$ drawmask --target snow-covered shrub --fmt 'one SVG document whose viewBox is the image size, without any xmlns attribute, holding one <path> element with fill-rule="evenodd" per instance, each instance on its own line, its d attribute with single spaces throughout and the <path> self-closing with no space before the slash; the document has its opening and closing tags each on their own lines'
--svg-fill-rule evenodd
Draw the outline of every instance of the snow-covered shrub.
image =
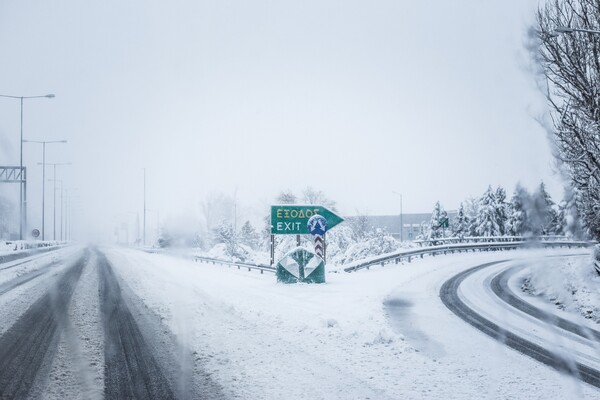
<svg viewBox="0 0 600 400">
<path fill-rule="evenodd" d="M 345 258 L 344 254 L 350 246 L 356 243 L 356 237 L 354 231 L 351 226 L 343 224 L 333 229 L 326 234 L 327 256 L 328 263 L 337 263 Z"/>
<path fill-rule="evenodd" d="M 239 233 L 239 240 L 240 244 L 246 245 L 252 249 L 258 249 L 260 244 L 260 236 L 259 234 L 249 221 L 246 221 L 242 227 Z"/>
<path fill-rule="evenodd" d="M 536 296 L 540 296 L 560 309 L 577 314 L 600 323 L 600 278 L 592 266 L 589 259 L 583 258 L 576 258 L 572 259 L 557 259 L 551 263 L 545 260 L 531 266 L 531 272 L 521 289 Z M 595 258 L 598 251 L 595 247 L 593 252 Z"/>
<path fill-rule="evenodd" d="M 383 229 L 378 228 L 367 235 L 364 240 L 351 244 L 339 260 L 339 264 L 345 264 L 354 261 L 395 251 L 400 248 L 400 243 L 397 241 Z"/>
<path fill-rule="evenodd" d="M 221 244 L 225 244 L 225 256 L 229 259 L 243 261 L 248 257 L 248 253 L 253 250 L 247 245 L 242 246 L 239 242 L 240 241 L 230 222 L 224 221 L 216 227 L 213 232 L 213 240 L 217 245 Z"/>
</svg>

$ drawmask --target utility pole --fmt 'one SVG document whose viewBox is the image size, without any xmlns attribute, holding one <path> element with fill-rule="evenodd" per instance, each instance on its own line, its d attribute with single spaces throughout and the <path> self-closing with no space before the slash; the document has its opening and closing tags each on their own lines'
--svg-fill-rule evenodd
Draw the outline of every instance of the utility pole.
<svg viewBox="0 0 600 400">
<path fill-rule="evenodd" d="M 20 101 L 20 167 L 19 171 L 21 178 L 20 192 L 19 209 L 19 236 L 20 240 L 24 240 L 24 235 L 23 231 L 27 229 L 27 218 L 26 181 L 24 172 L 23 161 L 23 105 L 24 99 L 48 98 L 51 99 L 55 97 L 55 95 L 51 94 L 36 96 L 16 96 L 0 94 L 0 97 L 6 98 L 19 99 Z"/>
<path fill-rule="evenodd" d="M 53 198 L 53 240 L 57 240 L 56 229 L 56 182 L 60 182 L 62 187 L 62 180 L 57 180 L 56 173 L 56 166 L 67 165 L 71 165 L 70 161 L 63 163 L 46 163 L 46 165 L 53 165 L 53 179 L 49 181 L 54 181 Z M 61 207 L 61 219 L 62 217 L 62 205 Z M 61 230 L 62 228 L 62 222 L 61 224 Z M 40 165 L 42 163 L 37 163 Z"/>
<path fill-rule="evenodd" d="M 45 173 L 46 161 L 45 163 L 46 155 L 46 144 L 63 143 L 67 143 L 67 141 L 65 140 L 40 141 L 34 140 L 28 140 L 22 139 L 21 143 L 33 143 L 42 144 L 43 148 L 43 171 L 42 194 L 42 240 L 45 240 L 45 183 L 46 179 L 45 177 Z"/>
</svg>

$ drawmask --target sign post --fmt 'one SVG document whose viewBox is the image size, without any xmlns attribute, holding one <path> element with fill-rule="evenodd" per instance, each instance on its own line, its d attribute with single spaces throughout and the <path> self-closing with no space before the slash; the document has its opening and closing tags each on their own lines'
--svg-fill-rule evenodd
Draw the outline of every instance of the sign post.
<svg viewBox="0 0 600 400">
<path fill-rule="evenodd" d="M 307 225 L 310 232 L 314 238 L 315 253 L 325 261 L 325 234 L 328 228 L 328 221 L 322 216 L 318 214 L 311 217 L 308 222 Z"/>
<path fill-rule="evenodd" d="M 297 245 L 300 246 L 300 235 L 306 235 L 311 234 L 308 225 L 308 221 L 313 217 L 318 215 L 325 219 L 326 226 L 326 230 L 331 229 L 345 220 L 333 212 L 322 206 L 318 205 L 286 205 L 271 205 L 271 265 L 275 265 L 275 240 L 274 235 L 287 235 L 285 234 L 297 235 Z M 322 245 L 322 257 L 325 261 L 326 250 L 325 234 L 321 235 Z"/>
<path fill-rule="evenodd" d="M 274 260 L 275 239 L 275 235 L 271 234 L 271 253 L 270 264 L 271 266 L 274 265 L 275 261 Z"/>
<path fill-rule="evenodd" d="M 291 283 L 299 282 L 314 283 L 325 283 L 325 266 L 326 248 L 325 235 L 326 231 L 343 222 L 342 218 L 326 208 L 318 205 L 272 205 L 271 210 L 271 266 L 275 263 L 274 257 L 275 253 L 275 235 L 296 235 L 298 247 L 285 256 L 282 260 L 277 263 L 276 273 L 278 282 Z M 309 251 L 300 247 L 300 236 L 308 234 L 314 235 L 315 253 Z"/>
</svg>

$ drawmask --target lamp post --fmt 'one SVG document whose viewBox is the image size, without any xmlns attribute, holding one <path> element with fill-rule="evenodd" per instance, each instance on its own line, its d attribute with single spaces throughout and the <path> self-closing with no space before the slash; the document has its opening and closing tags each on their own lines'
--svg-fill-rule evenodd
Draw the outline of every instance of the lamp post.
<svg viewBox="0 0 600 400">
<path fill-rule="evenodd" d="M 575 32 L 582 32 L 587 33 L 596 34 L 600 35 L 600 30 L 595 30 L 579 28 L 562 27 L 558 27 L 555 29 L 555 33 L 564 33 L 569 34 Z"/>
<path fill-rule="evenodd" d="M 67 143 L 67 141 L 65 140 L 45 141 L 23 140 L 22 139 L 22 143 L 37 143 L 43 145 L 43 176 L 42 199 L 42 240 L 45 240 L 45 182 L 45 164 L 46 166 L 45 158 L 45 154 L 46 144 L 61 143 Z"/>
<path fill-rule="evenodd" d="M 49 179 L 49 181 L 53 181 L 54 182 L 53 193 L 53 240 L 56 240 L 56 182 L 58 181 L 62 183 L 62 181 L 56 179 L 56 166 L 65 165 L 71 165 L 70 161 L 65 163 L 45 163 L 48 165 L 52 165 L 53 167 L 53 178 L 55 179 Z M 42 163 L 38 163 L 39 166 Z M 62 219 L 62 214 L 61 217 Z"/>
<path fill-rule="evenodd" d="M 20 173 L 22 178 L 23 170 L 23 103 L 25 99 L 47 98 L 50 99 L 54 98 L 56 95 L 52 94 L 33 96 L 18 96 L 6 95 L 0 94 L 0 97 L 6 98 L 19 99 L 20 101 L 20 169 Z M 26 184 L 21 178 L 20 190 L 19 211 L 20 217 L 19 230 L 19 234 L 20 240 L 23 240 L 23 230 L 27 223 L 26 210 L 26 205 L 24 208 L 24 202 L 26 202 L 26 193 L 24 190 L 24 185 Z"/>
<path fill-rule="evenodd" d="M 399 196 L 400 200 L 400 241 L 403 242 L 403 213 L 402 206 L 403 208 L 402 194 L 398 192 L 394 191 L 392 193 Z"/>
</svg>

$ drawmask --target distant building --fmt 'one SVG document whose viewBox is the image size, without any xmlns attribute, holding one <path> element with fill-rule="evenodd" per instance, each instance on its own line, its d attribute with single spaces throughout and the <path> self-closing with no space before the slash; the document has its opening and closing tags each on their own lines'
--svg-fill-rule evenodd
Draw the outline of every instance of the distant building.
<svg viewBox="0 0 600 400">
<path fill-rule="evenodd" d="M 423 232 L 426 232 L 431 219 L 431 213 L 418 213 L 416 214 L 402 214 L 402 221 L 403 226 L 402 233 L 402 239 L 406 241 L 416 240 L 414 239 Z M 401 222 L 400 215 L 385 215 L 383 216 L 366 216 L 370 224 L 374 228 L 384 229 L 395 238 L 400 240 L 400 226 Z M 448 216 L 451 224 L 456 215 L 456 211 L 448 211 Z M 346 220 L 351 220 L 357 218 L 356 216 L 352 217 L 347 217 Z"/>
</svg>

